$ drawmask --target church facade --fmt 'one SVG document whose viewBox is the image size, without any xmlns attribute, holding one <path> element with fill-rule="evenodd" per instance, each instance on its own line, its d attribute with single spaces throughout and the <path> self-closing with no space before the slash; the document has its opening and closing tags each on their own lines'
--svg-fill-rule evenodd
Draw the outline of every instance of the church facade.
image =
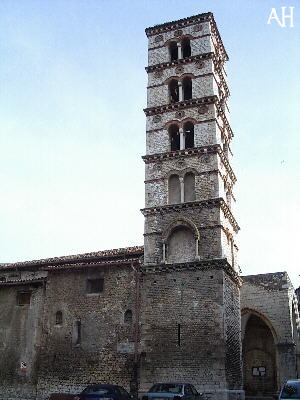
<svg viewBox="0 0 300 400">
<path fill-rule="evenodd" d="M 245 395 L 269 395 L 276 392 L 284 379 L 299 377 L 299 311 L 297 297 L 286 273 L 241 277 L 237 261 L 236 235 L 240 229 L 234 215 L 234 186 L 236 179 L 231 163 L 231 144 L 233 133 L 229 123 L 227 102 L 229 91 L 226 82 L 225 64 L 228 57 L 212 13 L 207 13 L 147 28 L 148 45 L 146 129 L 145 180 L 145 205 L 142 211 L 145 219 L 144 246 L 135 247 L 12 264 L 2 264 L 0 270 L 0 398 L 42 399 L 54 392 L 77 393 L 91 382 L 116 383 L 141 394 L 157 381 L 189 381 L 210 399 L 243 399 Z"/>
</svg>

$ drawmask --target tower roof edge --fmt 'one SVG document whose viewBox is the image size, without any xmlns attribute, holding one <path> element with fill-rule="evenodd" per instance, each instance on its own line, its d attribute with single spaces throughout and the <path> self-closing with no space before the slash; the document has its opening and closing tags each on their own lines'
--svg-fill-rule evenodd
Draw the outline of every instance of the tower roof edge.
<svg viewBox="0 0 300 400">
<path fill-rule="evenodd" d="M 148 38 L 154 35 L 161 34 L 161 33 L 191 25 L 207 21 L 210 21 L 212 25 L 212 31 L 215 33 L 217 40 L 221 46 L 226 60 L 228 60 L 228 56 L 224 46 L 219 32 L 217 26 L 214 16 L 212 12 L 205 13 L 199 14 L 196 15 L 177 20 L 155 25 L 151 27 L 145 28 L 145 32 Z"/>
</svg>

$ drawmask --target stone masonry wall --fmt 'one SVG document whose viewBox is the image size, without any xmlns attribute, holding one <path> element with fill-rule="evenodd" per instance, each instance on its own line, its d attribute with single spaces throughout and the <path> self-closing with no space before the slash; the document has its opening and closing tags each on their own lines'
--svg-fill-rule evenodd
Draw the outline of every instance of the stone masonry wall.
<svg viewBox="0 0 300 400">
<path fill-rule="evenodd" d="M 134 344 L 135 314 L 135 296 L 136 284 L 134 270 L 130 267 L 122 267 L 106 266 L 95 268 L 89 268 L 72 272 L 64 271 L 56 273 L 50 273 L 47 284 L 47 294 L 45 306 L 43 343 L 40 350 L 39 361 L 39 369 L 38 392 L 40 399 L 52 392 L 58 391 L 76 393 L 84 388 L 87 384 L 95 382 L 120 384 L 129 389 L 132 376 Z M 103 291 L 98 294 L 87 293 L 87 279 L 93 279 L 99 277 L 104 279 Z M 124 314 L 127 310 L 131 310 L 133 314 L 133 320 L 131 324 L 124 322 Z M 57 325 L 55 321 L 56 311 L 62 311 L 62 324 Z M 77 321 L 81 323 L 81 331 L 80 340 L 78 340 Z"/>
<path fill-rule="evenodd" d="M 162 270 L 160 273 L 147 273 L 143 276 L 142 291 L 141 349 L 143 353 L 143 357 L 141 361 L 141 391 L 146 391 L 156 381 L 192 381 L 199 390 L 210 392 L 225 387 L 225 377 L 224 362 L 225 352 L 223 329 L 223 273 L 219 270 L 182 270 L 169 273 Z"/>
<path fill-rule="evenodd" d="M 40 340 L 44 297 L 44 291 L 42 283 L 28 283 L 24 284 L 18 284 L 7 286 L 2 286 L 0 292 L 0 398 L 14 398 L 31 399 L 35 391 L 38 373 L 37 359 Z M 19 305 L 18 297 L 19 292 L 31 292 L 30 304 Z"/>
</svg>

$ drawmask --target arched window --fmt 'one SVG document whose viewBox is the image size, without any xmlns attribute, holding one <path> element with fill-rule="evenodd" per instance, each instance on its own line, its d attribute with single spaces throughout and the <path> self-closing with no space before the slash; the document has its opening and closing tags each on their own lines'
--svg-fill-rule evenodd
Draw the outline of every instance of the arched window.
<svg viewBox="0 0 300 400">
<path fill-rule="evenodd" d="M 181 150 L 180 149 L 180 138 L 179 127 L 176 125 L 171 125 L 168 131 L 169 131 L 170 142 L 171 146 L 171 151 Z"/>
<path fill-rule="evenodd" d="M 179 226 L 174 229 L 169 237 L 167 241 L 167 263 L 176 263 L 183 262 L 194 261 L 196 257 L 196 242 L 194 233 L 188 227 L 184 226 Z"/>
<path fill-rule="evenodd" d="M 124 323 L 127 324 L 132 324 L 133 318 L 133 314 L 131 310 L 129 308 L 124 314 Z"/>
<path fill-rule="evenodd" d="M 185 143 L 185 148 L 193 148 L 194 146 L 194 127 L 193 123 L 189 122 L 188 122 L 184 125 Z"/>
<path fill-rule="evenodd" d="M 63 316 L 61 311 L 57 311 L 55 317 L 55 324 L 58 325 L 62 325 L 63 321 Z"/>
<path fill-rule="evenodd" d="M 169 46 L 170 60 L 173 61 L 178 59 L 178 47 L 176 42 L 171 42 Z"/>
<path fill-rule="evenodd" d="M 184 38 L 182 41 L 181 45 L 182 49 L 182 54 L 183 58 L 186 58 L 191 56 L 191 51 L 190 40 L 188 38 Z"/>
<path fill-rule="evenodd" d="M 179 90 L 178 81 L 174 79 L 169 83 L 169 93 L 170 103 L 174 103 L 179 101 Z"/>
<path fill-rule="evenodd" d="M 184 200 L 185 202 L 190 201 L 195 201 L 195 175 L 191 172 L 189 172 L 185 174 L 184 179 Z"/>
<path fill-rule="evenodd" d="M 179 176 L 174 174 L 169 177 L 168 193 L 169 195 L 169 204 L 173 204 L 180 203 L 181 201 L 181 192 Z"/>
<path fill-rule="evenodd" d="M 183 99 L 185 100 L 192 99 L 192 79 L 189 77 L 185 77 L 182 82 L 183 92 Z"/>
</svg>

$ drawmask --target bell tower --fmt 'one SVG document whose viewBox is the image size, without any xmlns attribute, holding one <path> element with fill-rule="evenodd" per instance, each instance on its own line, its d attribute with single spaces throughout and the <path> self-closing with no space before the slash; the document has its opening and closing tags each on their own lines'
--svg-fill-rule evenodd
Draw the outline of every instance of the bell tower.
<svg viewBox="0 0 300 400">
<path fill-rule="evenodd" d="M 228 101 L 229 92 L 226 82 L 225 63 L 228 58 L 212 13 L 207 13 L 155 26 L 145 29 L 148 40 L 148 75 L 146 123 L 145 188 L 145 207 L 142 211 L 145 218 L 144 243 L 144 254 L 141 308 L 141 341 L 140 390 L 147 390 L 154 381 L 185 381 L 193 383 L 199 390 L 211 393 L 213 399 L 233 399 L 242 397 L 240 318 L 239 290 L 240 286 L 239 270 L 236 259 L 237 247 L 235 243 L 235 236 L 239 228 L 232 211 L 234 200 L 233 189 L 236 178 L 231 166 L 231 143 L 233 135 L 228 119 Z"/>
</svg>

